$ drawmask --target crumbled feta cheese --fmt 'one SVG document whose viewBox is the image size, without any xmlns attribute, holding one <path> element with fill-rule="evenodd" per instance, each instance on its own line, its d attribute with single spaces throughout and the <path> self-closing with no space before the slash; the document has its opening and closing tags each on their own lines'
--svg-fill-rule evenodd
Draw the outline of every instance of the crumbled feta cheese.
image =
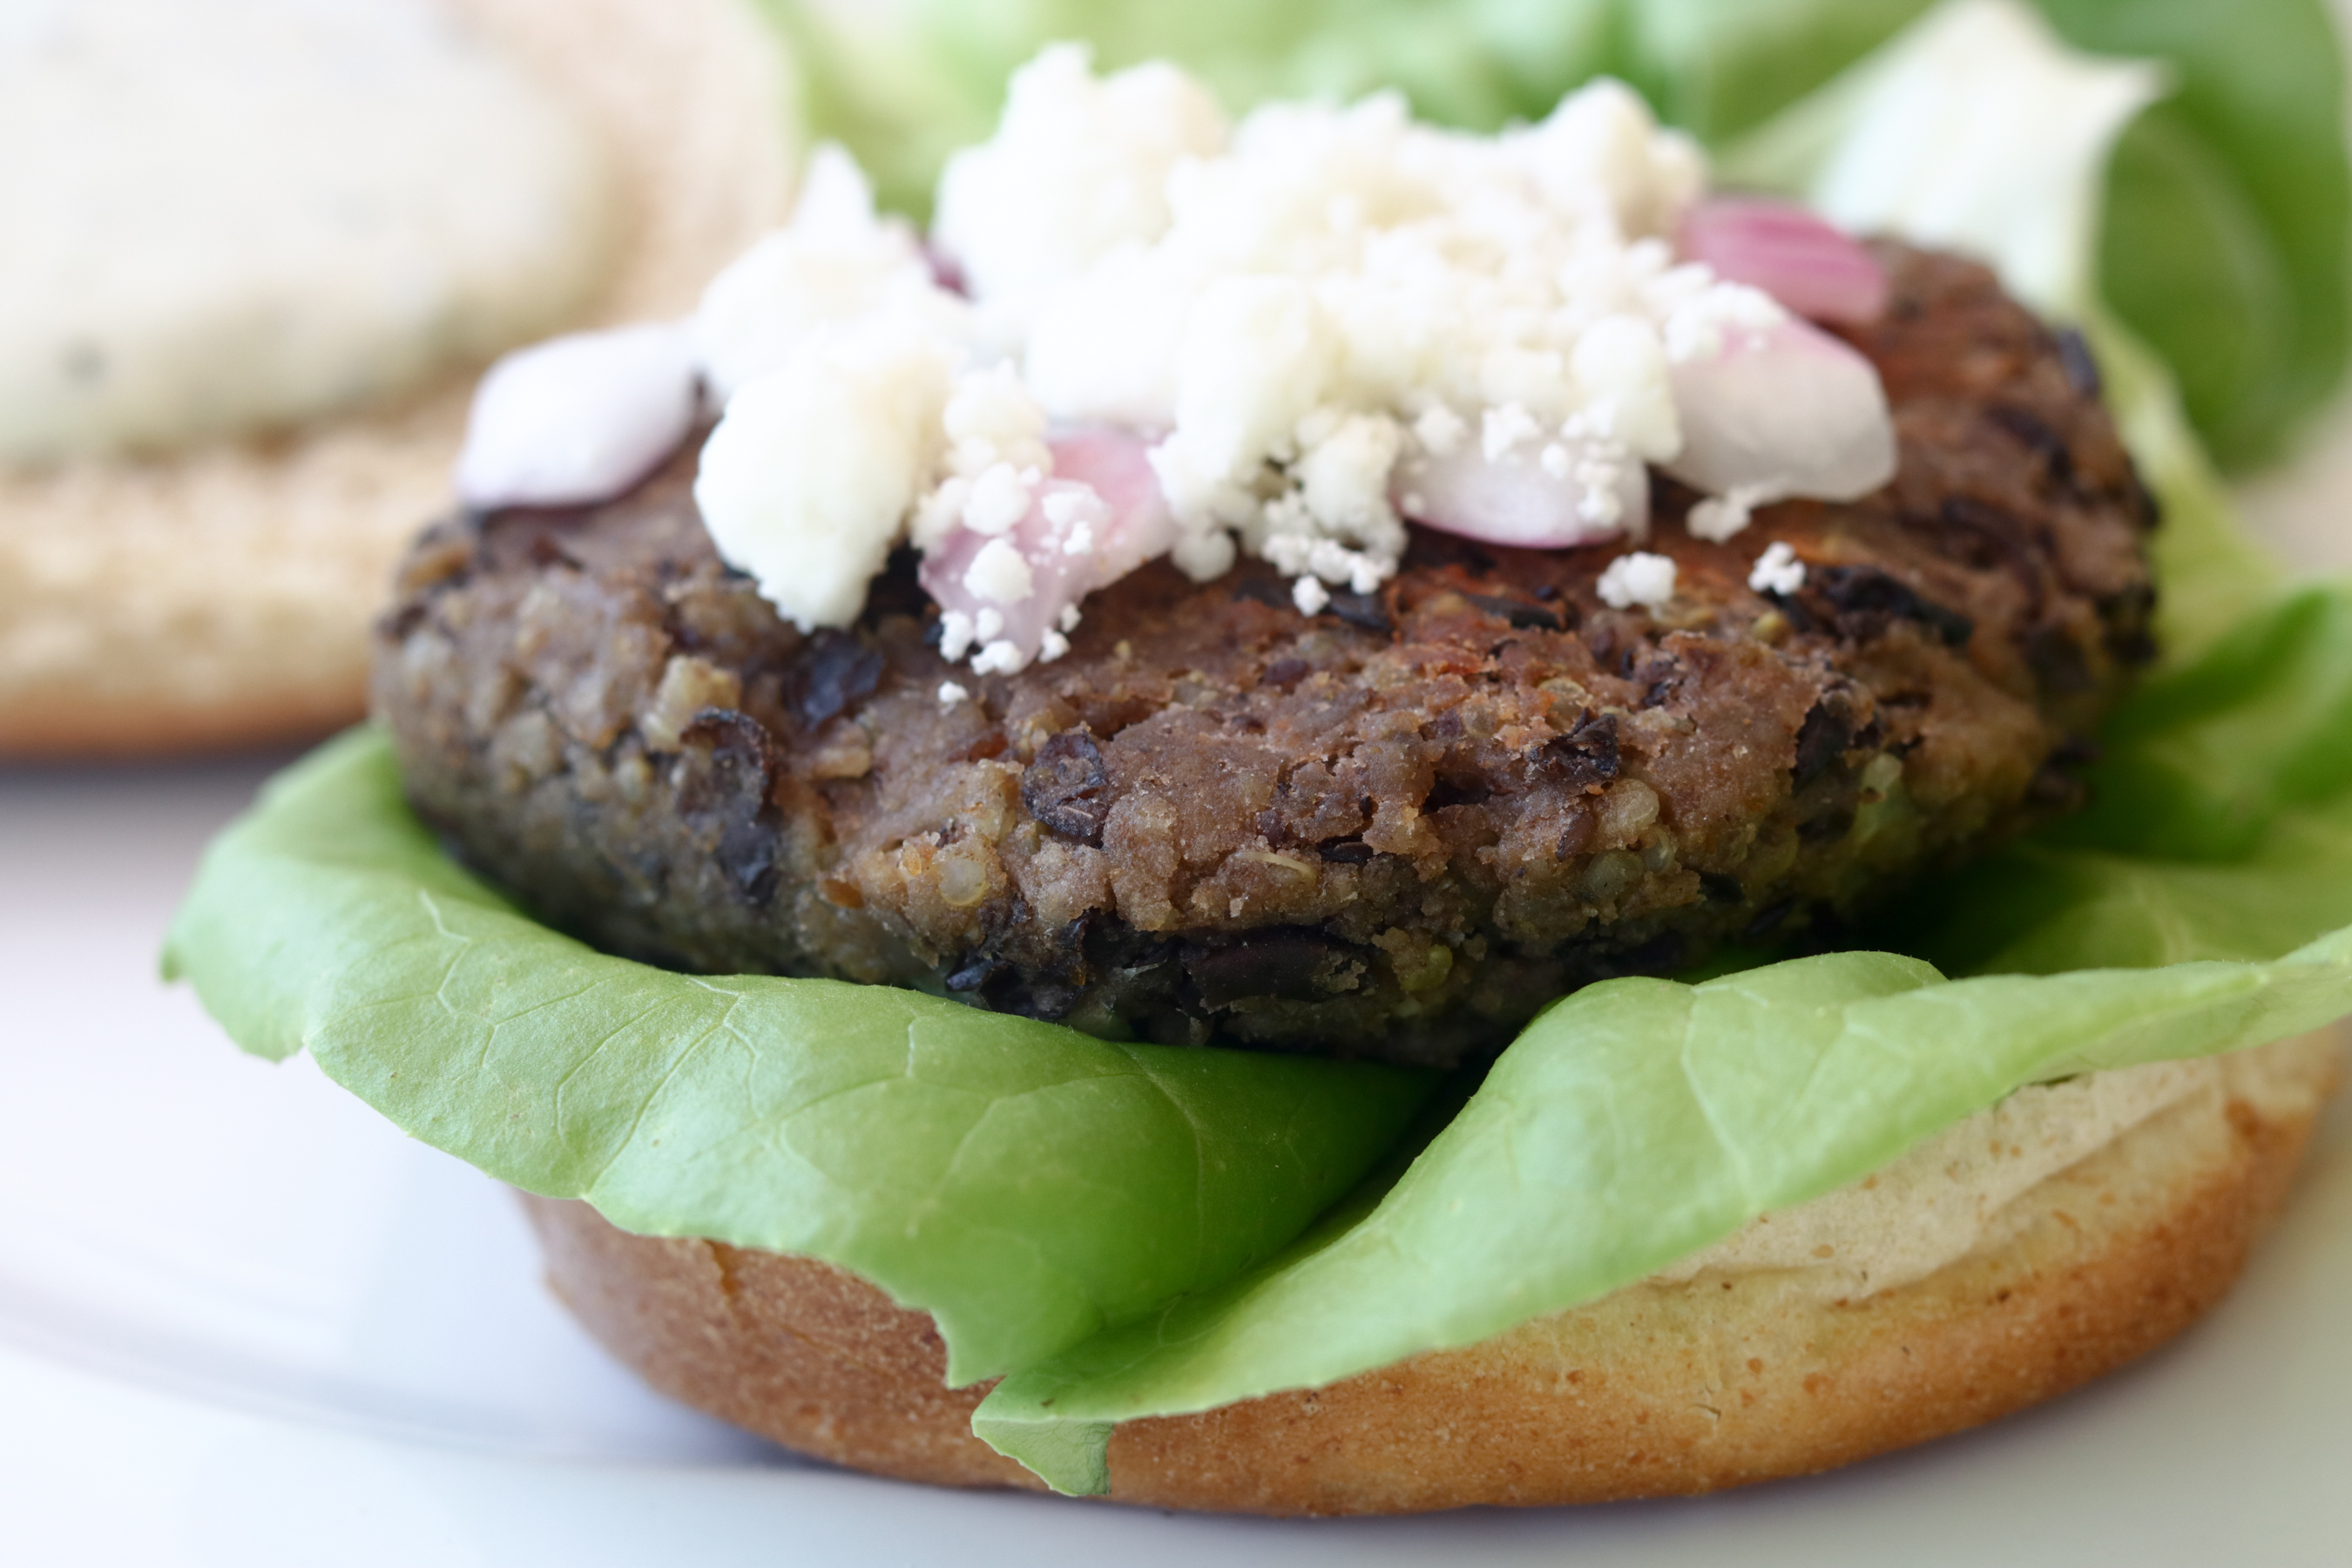
<svg viewBox="0 0 2352 1568">
<path fill-rule="evenodd" d="M 1786 493 L 1785 487 L 1766 483 L 1735 486 L 1721 497 L 1704 499 L 1693 507 L 1686 521 L 1686 531 L 1695 538 L 1712 542 L 1724 542 L 1748 527 L 1754 509 Z"/>
<path fill-rule="evenodd" d="M 961 519 L 964 526 L 982 535 L 1001 535 L 1013 528 L 1027 512 L 1033 501 L 1033 482 L 1009 464 L 1000 462 L 985 469 L 971 481 Z"/>
<path fill-rule="evenodd" d="M 1223 574 L 1244 548 L 1314 594 L 1374 591 L 1396 571 L 1405 544 L 1399 504 L 1427 525 L 1502 542 L 1550 548 L 1647 537 L 1649 464 L 1722 497 L 1763 477 L 1746 445 L 1759 367 L 1789 362 L 1836 394 L 1834 428 L 1803 428 L 1811 405 L 1792 397 L 1757 427 L 1811 447 L 1781 473 L 1796 494 L 1862 482 L 1892 445 L 1891 423 L 1768 297 L 1675 260 L 1666 238 L 1705 181 L 1696 147 L 1613 82 L 1580 89 L 1541 123 L 1483 138 L 1417 125 L 1393 92 L 1349 105 L 1266 104 L 1230 129 L 1198 84 L 1164 65 L 1095 78 L 1081 49 L 1050 49 L 1016 76 L 996 135 L 950 160 L 931 238 L 970 287 L 969 300 L 940 290 L 910 234 L 873 212 L 870 193 L 835 153 L 820 157 L 793 226 L 721 278 L 695 324 L 707 374 L 724 395 L 745 365 L 781 373 L 843 352 L 886 320 L 934 353 L 927 417 L 887 489 L 907 498 L 898 513 L 795 511 L 843 577 L 910 528 L 929 592 L 971 623 L 961 642 L 992 668 L 1040 657 L 1066 606 L 1158 553 L 1201 581 Z M 832 589 L 768 581 L 803 564 L 780 547 L 753 570 L 777 601 L 833 603 Z M 826 486 L 849 484 L 830 450 L 815 458 Z"/>
<path fill-rule="evenodd" d="M 859 321 L 887 321 L 898 332 L 961 341 L 970 331 L 968 306 L 939 288 L 910 229 L 901 221 L 877 217 L 869 191 L 847 154 L 832 148 L 819 150 L 793 224 L 761 240 L 712 279 L 689 326 L 699 370 L 722 405 L 753 379 L 782 365 L 824 330 Z"/>
<path fill-rule="evenodd" d="M 1070 646 L 1066 637 L 1058 631 L 1049 629 L 1042 635 L 1038 657 L 1041 662 L 1053 662 L 1066 655 Z"/>
<path fill-rule="evenodd" d="M 1498 462 L 1524 442 L 1530 441 L 1541 435 L 1542 427 L 1528 409 L 1516 402 L 1486 410 L 1482 422 L 1481 450 L 1487 463 Z"/>
<path fill-rule="evenodd" d="M 1414 418 L 1412 432 L 1423 451 L 1435 458 L 1449 457 L 1459 449 L 1468 432 L 1468 425 L 1458 413 L 1443 404 L 1433 404 Z"/>
<path fill-rule="evenodd" d="M 942 682 L 937 689 L 937 698 L 941 706 L 953 706 L 969 700 L 971 695 L 967 689 L 959 683 L 950 680 Z"/>
<path fill-rule="evenodd" d="M 1219 279 L 1209 285 L 1194 307 L 1179 359 L 1175 430 L 1160 449 L 1174 460 L 1159 470 L 1177 513 L 1214 513 L 1225 521 L 1243 522 L 1253 510 L 1242 494 L 1275 450 L 1291 446 L 1297 426 L 1322 401 L 1325 385 L 1336 364 L 1339 345 L 1308 284 L 1294 278 L 1244 275 Z M 1171 467 L 1180 481 L 1170 484 Z"/>
<path fill-rule="evenodd" d="M 1675 364 L 1711 359 L 1722 353 L 1730 342 L 1766 331 L 1790 319 L 1785 310 L 1760 290 L 1744 285 L 1719 283 L 1677 301 L 1667 315 L 1664 340 L 1667 360 Z"/>
<path fill-rule="evenodd" d="M 1756 563 L 1748 579 L 1748 586 L 1754 593 L 1785 595 L 1796 593 L 1802 587 L 1806 575 L 1805 564 L 1796 557 L 1792 548 L 1785 542 L 1771 542 Z"/>
<path fill-rule="evenodd" d="M 929 468 L 948 386 L 948 363 L 936 343 L 923 338 L 878 331 L 826 338 L 739 391 L 703 449 L 693 494 L 721 559 L 751 574 L 764 596 L 805 633 L 822 626 L 847 627 L 862 610 L 868 583 L 885 563 L 918 494 L 917 479 Z"/>
<path fill-rule="evenodd" d="M 1044 498 L 1041 508 L 1046 526 L 1063 535 L 1061 550 L 1069 556 L 1088 556 L 1094 554 L 1098 540 L 1097 531 L 1110 522 L 1109 509 L 1092 489 L 1058 489 Z"/>
<path fill-rule="evenodd" d="M 1600 596 L 1608 606 L 1622 610 L 1637 605 L 1654 609 L 1670 602 L 1675 590 L 1676 566 L 1672 558 L 1637 551 L 1617 558 L 1605 569 L 1596 586 Z"/>
<path fill-rule="evenodd" d="M 1035 468 L 1041 475 L 1052 472 L 1053 458 L 1045 439 L 1048 417 L 1016 370 L 1006 363 L 960 376 L 941 418 L 953 474 L 973 478 L 999 466 L 1018 471 Z"/>
<path fill-rule="evenodd" d="M 1675 455 L 1683 443 L 1667 373 L 1667 356 L 1657 330 L 1649 321 L 1620 312 L 1600 319 L 1580 335 L 1570 363 L 1577 383 L 1586 395 L 1596 434 L 1620 442 L 1646 461 L 1659 461 Z"/>
<path fill-rule="evenodd" d="M 1060 614 L 1057 624 L 1060 630 L 1065 633 L 1075 630 L 1081 621 L 1082 614 L 1076 602 L 1064 606 Z"/>
<path fill-rule="evenodd" d="M 1031 595 L 1034 584 L 1032 569 L 1017 547 L 1005 539 L 992 539 L 980 552 L 965 573 L 962 584 L 976 597 L 1006 605 L 1016 604 Z"/>
<path fill-rule="evenodd" d="M 991 140 L 950 156 L 939 186 L 934 237 L 959 265 L 977 297 L 1013 297 L 1065 283 L 1121 241 L 1151 241 L 1169 222 L 1168 176 L 1182 159 L 1215 155 L 1226 142 L 1226 121 L 1213 99 L 1194 79 L 1165 63 L 1145 64 L 1102 79 L 1092 76 L 1084 47 L 1063 45 L 1049 48 L 1013 76 L 1000 128 Z"/>
<path fill-rule="evenodd" d="M 971 659 L 971 668 L 976 674 L 986 675 L 993 673 L 1015 674 L 1026 665 L 1027 658 L 1011 640 L 999 639 L 991 642 Z"/>
<path fill-rule="evenodd" d="M 941 615 L 940 651 L 943 659 L 951 664 L 961 662 L 976 640 L 977 631 L 973 616 L 959 610 L 947 610 Z"/>
<path fill-rule="evenodd" d="M 1320 614 L 1330 603 L 1330 595 L 1321 582 L 1313 576 L 1300 576 L 1293 585 L 1292 599 L 1300 615 L 1311 616 Z"/>
<path fill-rule="evenodd" d="M 1565 98 L 1541 124 L 1503 141 L 1554 204 L 1564 208 L 1591 205 L 1597 195 L 1603 200 L 1618 231 L 1632 239 L 1669 232 L 1682 209 L 1703 192 L 1706 182 L 1705 162 L 1696 143 L 1679 132 L 1658 130 L 1646 104 L 1625 84 L 1603 78 Z"/>
</svg>

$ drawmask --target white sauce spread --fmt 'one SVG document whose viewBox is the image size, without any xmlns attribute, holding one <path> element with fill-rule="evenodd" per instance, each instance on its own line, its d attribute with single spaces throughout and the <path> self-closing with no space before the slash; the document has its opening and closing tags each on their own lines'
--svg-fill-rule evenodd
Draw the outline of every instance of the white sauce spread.
<svg viewBox="0 0 2352 1568">
<path fill-rule="evenodd" d="M 1791 1284 L 1822 1299 L 1857 1299 L 1916 1280 L 2000 1237 L 2017 1200 L 2152 1119 L 2203 1097 L 2246 1100 L 2266 1116 L 2308 1113 L 2330 1080 L 2309 1067 L 2313 1037 L 2217 1058 L 2149 1064 L 2021 1089 L 1995 1105 L 1934 1135 L 1871 1176 L 1796 1207 L 1770 1214 L 1653 1277 L 1663 1282 L 1770 1271 L 1784 1273 Z"/>
<path fill-rule="evenodd" d="M 1060 657 L 1086 595 L 1160 554 L 1202 581 L 1249 552 L 1289 576 L 1301 612 L 1319 613 L 1337 591 L 1374 591 L 1398 569 L 1407 519 L 1475 538 L 1541 549 L 1645 539 L 1650 467 L 1707 492 L 1692 531 L 1727 539 L 1759 505 L 1792 495 L 1852 500 L 1891 478 L 1895 450 L 1885 399 L 1868 361 L 1754 289 L 1676 258 L 1672 238 L 1706 186 L 1700 154 L 1622 85 L 1602 79 L 1570 95 L 1544 122 L 1483 138 L 1415 124 L 1392 93 L 1342 107 L 1276 103 L 1231 125 L 1202 87 L 1165 64 L 1096 78 L 1077 47 L 1052 47 L 1015 76 L 997 134 L 949 161 L 928 247 L 904 222 L 877 213 L 865 178 L 837 148 L 815 155 L 794 218 L 715 280 L 689 330 L 703 382 L 725 412 L 704 453 L 695 495 L 719 552 L 803 630 L 851 624 L 869 583 L 902 539 L 923 552 L 922 583 L 942 609 L 942 653 L 984 676 Z M 1674 595 L 1673 561 L 1636 551 L 1611 565 L 1601 590 L 1612 605 L 1661 606 Z"/>
<path fill-rule="evenodd" d="M 551 100 L 412 0 L 0 0 L 0 461 L 25 463 L 179 446 L 288 424 L 400 392 L 440 371 L 548 331 L 576 313 L 605 272 L 612 220 L 604 168 L 591 140 Z"/>
</svg>

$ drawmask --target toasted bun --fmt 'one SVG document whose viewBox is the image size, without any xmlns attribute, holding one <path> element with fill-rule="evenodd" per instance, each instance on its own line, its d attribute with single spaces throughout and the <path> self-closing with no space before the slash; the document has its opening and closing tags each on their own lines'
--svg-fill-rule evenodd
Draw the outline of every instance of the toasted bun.
<svg viewBox="0 0 2352 1568">
<path fill-rule="evenodd" d="M 2070 1389 L 2157 1347 L 2220 1300 L 2284 1200 L 2317 1110 L 2340 1075 L 2341 1047 L 2326 1034 L 2273 1046 L 2170 1106 L 2000 1208 L 1976 1249 L 1921 1279 L 1856 1300 L 1825 1297 L 1791 1270 L 1643 1284 L 1457 1351 L 1431 1352 L 1319 1390 L 1279 1394 L 1199 1415 L 1123 1424 L 1108 1447 L 1113 1500 L 1152 1506 L 1286 1515 L 1404 1512 L 1479 1504 L 1544 1505 L 1691 1493 L 1819 1470 L 1972 1426 Z M 871 1285 L 826 1264 L 710 1243 L 625 1235 L 583 1204 L 526 1198 L 555 1290 L 598 1339 L 664 1392 L 803 1452 L 862 1469 L 937 1484 L 1037 1487 L 1034 1477 L 972 1437 L 967 1423 L 984 1389 L 943 1386 L 944 1350 L 928 1315 L 897 1307 Z"/>
<path fill-rule="evenodd" d="M 0 475 L 0 757 L 150 754 L 300 738 L 356 720 L 364 711 L 369 621 L 386 595 L 393 561 L 424 523 L 446 510 L 470 388 L 467 375 L 390 413 L 331 422 L 279 442 L 218 447 L 150 463 L 83 462 L 52 473 Z M 744 0 L 439 0 L 603 131 L 620 192 L 624 247 L 597 315 L 605 322 L 678 315 L 690 309 L 706 279 L 783 216 L 791 181 L 785 68 L 774 40 Z"/>
</svg>

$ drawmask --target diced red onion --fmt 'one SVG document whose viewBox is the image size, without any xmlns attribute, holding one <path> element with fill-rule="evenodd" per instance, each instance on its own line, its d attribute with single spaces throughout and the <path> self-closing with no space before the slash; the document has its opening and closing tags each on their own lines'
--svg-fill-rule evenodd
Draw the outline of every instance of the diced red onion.
<svg viewBox="0 0 2352 1568">
<path fill-rule="evenodd" d="M 970 298 L 970 289 L 960 264 L 954 258 L 933 243 L 927 241 L 920 246 L 920 253 L 934 283 L 940 289 L 960 297 Z"/>
<path fill-rule="evenodd" d="M 1864 247 L 1812 213 L 1790 204 L 1755 197 L 1720 197 L 1696 205 L 1685 216 L 1677 240 L 1683 259 L 1706 264 L 1719 278 L 1760 289 L 1795 314 L 1817 321 L 1858 324 L 1876 320 L 1886 310 L 1889 284 L 1884 270 Z"/>
<path fill-rule="evenodd" d="M 476 507 L 589 505 L 624 494 L 683 441 L 697 416 L 698 394 L 692 349 L 686 331 L 671 324 L 651 324 L 566 335 L 508 354 L 492 366 L 477 389 L 454 481 L 462 502 Z"/>
<path fill-rule="evenodd" d="M 1790 320 L 1768 330 L 1727 333 L 1720 353 L 1672 365 L 1670 376 L 1685 441 L 1682 452 L 1663 467 L 1676 479 L 1716 496 L 1742 490 L 1767 500 L 1794 495 L 1836 500 L 1854 500 L 1885 484 L 1895 472 L 1895 440 L 1884 389 L 1871 363 L 1846 343 L 1801 321 Z"/>
<path fill-rule="evenodd" d="M 1148 456 L 1159 438 L 1112 426 L 1069 426 L 1049 435 L 1047 444 L 1055 460 L 1055 476 L 1090 487 L 1109 510 L 1108 528 L 1097 533 L 1096 585 L 1107 585 L 1172 548 L 1180 530 Z"/>
<path fill-rule="evenodd" d="M 1095 563 L 1091 553 L 1072 553 L 1066 548 L 1071 530 L 1048 519 L 1045 501 L 1057 494 L 1079 498 L 1089 510 L 1100 510 L 1100 501 L 1087 486 L 1050 479 L 1040 486 L 1029 511 L 1005 534 L 992 537 L 959 525 L 928 549 L 918 574 L 923 587 L 946 614 L 960 614 L 978 626 L 966 648 L 947 650 L 961 658 L 999 640 L 1011 643 L 1024 664 L 1038 654 L 1048 632 L 1057 630 L 1063 608 L 1080 600 L 1093 584 Z M 1008 603 L 976 590 L 965 579 L 982 552 L 1001 539 L 1017 552 L 1029 571 L 1028 593 Z"/>
<path fill-rule="evenodd" d="M 1089 427 L 1061 432 L 1047 443 L 1055 457 L 1055 475 L 1038 485 L 1029 509 L 1007 533 L 991 537 L 959 524 L 927 550 L 918 576 L 945 614 L 961 615 L 974 630 L 966 656 L 999 640 L 1011 644 L 1022 665 L 1039 655 L 1063 629 L 1066 609 L 1174 545 L 1178 529 L 1147 459 L 1150 439 L 1127 431 Z M 1029 592 L 1009 603 L 991 597 L 965 581 L 982 552 L 999 537 L 1016 552 L 1029 571 Z"/>
<path fill-rule="evenodd" d="M 1589 447 L 1562 444 L 1549 467 L 1543 461 L 1543 449 L 1523 446 L 1490 461 L 1474 440 L 1447 456 L 1402 463 L 1391 483 L 1391 497 L 1401 514 L 1432 528 L 1490 543 L 1523 548 L 1570 548 L 1627 536 L 1647 537 L 1648 483 L 1642 463 L 1628 457 L 1594 465 Z"/>
</svg>

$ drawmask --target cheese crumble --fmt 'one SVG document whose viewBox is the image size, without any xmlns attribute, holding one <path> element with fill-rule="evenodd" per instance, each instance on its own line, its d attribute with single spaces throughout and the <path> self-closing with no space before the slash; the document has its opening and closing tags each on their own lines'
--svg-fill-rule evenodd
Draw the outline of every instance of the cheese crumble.
<svg viewBox="0 0 2352 1568">
<path fill-rule="evenodd" d="M 1484 138 L 1416 124 L 1392 92 L 1345 106 L 1272 103 L 1231 124 L 1199 84 L 1164 64 L 1096 77 L 1082 48 L 1056 47 L 1015 75 L 996 135 L 949 160 L 928 249 L 902 222 L 877 213 L 863 176 L 837 148 L 817 154 L 795 220 L 715 281 L 691 329 L 705 382 L 726 402 L 696 492 L 719 551 L 803 630 L 850 624 L 867 583 L 902 538 L 924 552 L 923 584 L 942 606 L 942 655 L 985 675 L 1061 656 L 1083 596 L 1158 554 L 1201 581 L 1253 554 L 1291 579 L 1294 604 L 1313 615 L 1337 592 L 1372 593 L 1399 569 L 1408 519 L 1477 539 L 1537 549 L 1645 540 L 1652 466 L 1706 489 L 1693 531 L 1728 538 L 1761 500 L 1874 488 L 1891 466 L 1892 431 L 1868 362 L 1795 320 L 1765 294 L 1676 260 L 1668 237 L 1706 184 L 1698 151 L 1613 80 L 1580 89 L 1541 122 Z M 1642 552 L 1621 557 L 1601 584 L 1612 605 L 1662 604 L 1673 592 L 1672 562 Z M 1810 374 L 1832 427 L 1808 432 L 1804 414 L 1753 417 L 1784 363 Z"/>
<path fill-rule="evenodd" d="M 1670 602 L 1676 587 L 1677 567 L 1670 557 L 1637 551 L 1612 560 L 1597 583 L 1597 591 L 1603 603 L 1621 611 L 1638 605 L 1654 610 Z"/>
<path fill-rule="evenodd" d="M 1785 541 L 1770 543 L 1755 563 L 1748 578 L 1748 586 L 1754 593 L 1784 595 L 1791 595 L 1801 589 L 1806 578 L 1806 568 Z"/>
</svg>

